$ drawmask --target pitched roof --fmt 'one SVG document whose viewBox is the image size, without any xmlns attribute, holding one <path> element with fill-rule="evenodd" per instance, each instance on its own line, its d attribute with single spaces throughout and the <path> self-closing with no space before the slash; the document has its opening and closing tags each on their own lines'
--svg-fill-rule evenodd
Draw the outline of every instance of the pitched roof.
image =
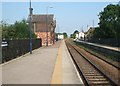
<svg viewBox="0 0 120 86">
<path fill-rule="evenodd" d="M 32 22 L 33 22 L 46 23 L 46 20 L 49 24 L 50 23 L 53 21 L 53 16 L 55 15 L 51 14 L 47 14 L 49 15 L 44 14 L 40 15 L 35 14 L 33 15 L 32 16 Z"/>
<path fill-rule="evenodd" d="M 43 14 L 33 14 L 32 17 L 32 23 L 36 23 L 36 30 L 34 31 L 39 32 L 46 32 L 46 25 L 48 22 L 47 29 L 49 31 L 54 31 L 56 26 L 56 21 L 52 18 L 54 18 L 54 14 L 47 14 L 49 15 Z M 30 18 L 28 15 L 28 21 L 29 23 L 29 18 Z M 47 21 L 47 22 L 46 23 L 46 21 Z M 51 28 L 52 27 L 54 28 Z"/>
</svg>

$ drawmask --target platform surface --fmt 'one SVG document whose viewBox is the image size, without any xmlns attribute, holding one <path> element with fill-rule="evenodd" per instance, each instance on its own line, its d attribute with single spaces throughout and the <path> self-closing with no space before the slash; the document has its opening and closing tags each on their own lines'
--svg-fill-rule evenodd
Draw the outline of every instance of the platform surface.
<svg viewBox="0 0 120 86">
<path fill-rule="evenodd" d="M 56 83 L 63 84 L 83 84 L 82 80 L 81 79 L 78 74 L 74 64 L 73 63 L 71 58 L 66 47 L 64 40 L 62 40 L 51 46 L 39 48 L 39 49 L 34 50 L 32 54 L 27 54 L 4 64 L 2 66 L 2 84 L 58 84 Z"/>
<path fill-rule="evenodd" d="M 105 48 L 108 49 L 116 51 L 119 51 L 120 53 L 120 47 L 114 47 L 101 44 L 93 43 L 88 42 L 84 41 L 80 41 L 78 40 L 76 41 L 81 42 L 92 45 Z"/>
</svg>

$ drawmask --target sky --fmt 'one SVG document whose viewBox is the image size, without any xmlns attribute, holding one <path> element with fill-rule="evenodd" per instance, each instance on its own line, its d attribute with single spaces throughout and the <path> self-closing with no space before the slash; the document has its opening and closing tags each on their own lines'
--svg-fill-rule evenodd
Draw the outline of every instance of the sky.
<svg viewBox="0 0 120 86">
<path fill-rule="evenodd" d="M 115 4 L 119 2 L 32 2 L 33 14 L 46 14 L 46 8 L 49 6 L 54 7 L 48 9 L 48 14 L 54 14 L 54 20 L 55 18 L 57 23 L 56 26 L 56 32 L 67 32 L 69 36 L 71 34 L 76 30 L 81 31 L 81 30 L 86 31 L 88 30 L 87 26 L 89 26 L 89 27 L 94 25 L 94 27 L 97 26 L 98 26 L 99 20 L 99 12 L 103 11 L 104 7 L 105 7 L 109 4 Z M 0 19 L 1 19 L 7 23 L 13 24 L 15 21 L 19 21 L 23 19 L 27 19 L 29 12 L 29 2 L 2 2 L 2 15 L 0 15 Z M 0 4 L 1 6 L 1 2 Z M 94 20 L 94 24 L 93 23 Z"/>
</svg>

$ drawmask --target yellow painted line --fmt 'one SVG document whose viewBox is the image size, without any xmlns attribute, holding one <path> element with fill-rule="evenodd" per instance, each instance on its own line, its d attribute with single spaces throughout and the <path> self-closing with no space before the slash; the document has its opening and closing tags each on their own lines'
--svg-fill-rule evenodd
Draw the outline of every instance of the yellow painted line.
<svg viewBox="0 0 120 86">
<path fill-rule="evenodd" d="M 52 77 L 51 84 L 62 84 L 62 42 L 61 42 L 58 52 L 58 54 L 55 65 L 54 71 Z"/>
</svg>

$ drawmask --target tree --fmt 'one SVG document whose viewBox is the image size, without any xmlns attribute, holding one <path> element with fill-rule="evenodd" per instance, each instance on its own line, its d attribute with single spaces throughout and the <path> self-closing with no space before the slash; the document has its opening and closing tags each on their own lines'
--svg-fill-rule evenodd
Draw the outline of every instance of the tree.
<svg viewBox="0 0 120 86">
<path fill-rule="evenodd" d="M 100 28 L 99 27 L 95 27 L 93 32 L 91 33 L 90 33 L 92 37 L 97 38 L 102 38 L 104 36 L 99 33 L 102 33 Z"/>
<path fill-rule="evenodd" d="M 79 32 L 78 30 L 75 30 L 73 34 L 75 34 Z"/>
<path fill-rule="evenodd" d="M 3 25 L 2 30 L 2 38 L 9 38 L 7 39 L 11 38 L 15 38 L 13 39 L 18 38 L 29 38 L 30 36 L 30 29 L 29 24 L 26 24 L 28 23 L 24 20 L 20 21 L 21 22 L 16 21 L 13 25 L 3 24 L 2 27 Z M 32 37 L 35 38 L 36 38 L 35 32 L 34 34 L 32 31 Z"/>
<path fill-rule="evenodd" d="M 70 33 L 70 38 L 74 38 L 72 33 L 71 35 Z"/>
<path fill-rule="evenodd" d="M 71 33 L 71 38 L 74 38 L 75 39 L 77 33 L 79 33 L 78 29 L 77 31 L 76 29 L 73 33 L 72 35 Z"/>
<path fill-rule="evenodd" d="M 68 36 L 66 32 L 63 33 L 64 37 L 65 38 L 69 37 Z"/>
<path fill-rule="evenodd" d="M 14 38 L 15 36 L 15 30 L 13 25 L 8 25 L 7 23 L 3 23 L 2 26 L 2 38 Z"/>
<path fill-rule="evenodd" d="M 115 37 L 120 38 L 120 6 L 118 5 L 113 5 L 112 4 L 108 5 L 107 7 L 105 7 L 103 12 L 100 12 L 99 16 L 100 16 L 99 20 L 100 18 L 99 27 L 101 28 L 97 28 L 94 33 L 96 34 L 93 36 L 104 38 L 117 38 Z"/>
</svg>

